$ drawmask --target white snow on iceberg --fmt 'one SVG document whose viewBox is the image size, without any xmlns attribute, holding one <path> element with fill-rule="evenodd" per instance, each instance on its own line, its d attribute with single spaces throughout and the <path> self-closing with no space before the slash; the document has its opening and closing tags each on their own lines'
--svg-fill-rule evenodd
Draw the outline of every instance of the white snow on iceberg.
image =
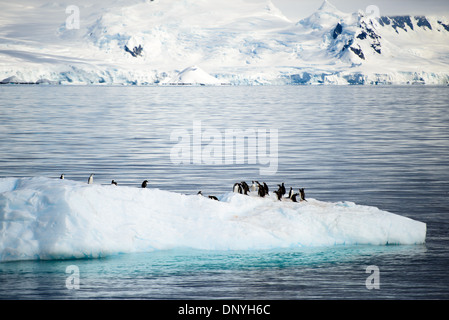
<svg viewBox="0 0 449 320">
<path fill-rule="evenodd" d="M 328 246 L 348 244 L 370 244 L 375 245 L 398 244 L 421 244 L 425 242 L 427 224 L 371 207 L 345 202 L 332 203 L 310 199 L 306 202 L 277 201 L 274 197 L 263 198 L 232 193 L 227 193 L 219 197 L 219 201 L 196 195 L 187 195 L 155 189 L 146 189 L 121 186 L 88 184 L 74 181 L 38 177 L 34 178 L 0 178 L 0 261 L 97 257 L 120 253 L 143 252 L 180 247 L 210 250 L 244 250 L 307 246 Z"/>
</svg>

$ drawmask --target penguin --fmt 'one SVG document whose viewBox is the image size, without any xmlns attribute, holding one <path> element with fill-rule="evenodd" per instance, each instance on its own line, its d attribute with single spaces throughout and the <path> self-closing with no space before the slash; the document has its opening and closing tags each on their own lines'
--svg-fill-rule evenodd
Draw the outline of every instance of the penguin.
<svg viewBox="0 0 449 320">
<path fill-rule="evenodd" d="M 144 188 L 148 187 L 147 186 L 148 180 L 144 180 L 142 183 L 141 187 Z"/>
<path fill-rule="evenodd" d="M 256 191 L 257 189 L 255 182 L 256 181 L 252 181 L 251 191 Z"/>
<path fill-rule="evenodd" d="M 255 191 L 259 192 L 258 193 L 259 195 L 260 191 L 259 191 L 261 187 L 262 189 L 262 185 L 256 180 L 257 181 L 253 181 L 255 182 L 255 187 L 256 185 Z"/>
<path fill-rule="evenodd" d="M 305 195 L 304 188 L 300 188 L 299 190 L 300 196 L 300 201 L 308 201 L 305 199 Z"/>
<path fill-rule="evenodd" d="M 292 202 L 297 202 L 297 201 L 296 197 L 300 194 L 296 193 L 294 194 L 293 194 L 291 198 Z"/>
<path fill-rule="evenodd" d="M 197 195 L 202 196 L 203 196 L 202 191 L 198 191 Z"/>
<path fill-rule="evenodd" d="M 235 183 L 233 187 L 233 192 L 236 193 L 240 193 L 240 194 L 242 193 L 242 189 L 241 184 L 237 183 Z"/>
<path fill-rule="evenodd" d="M 60 179 L 64 179 L 64 174 L 61 174 Z"/>
<path fill-rule="evenodd" d="M 290 187 L 288 199 L 289 197 L 291 199 L 293 194 L 292 187 Z"/>
<path fill-rule="evenodd" d="M 281 192 L 278 190 L 274 190 L 276 191 L 272 191 L 276 194 L 278 200 L 281 201 L 282 197 Z"/>
<path fill-rule="evenodd" d="M 278 190 L 276 190 L 276 194 L 281 198 L 283 197 L 282 190 L 283 189 L 279 186 Z"/>
<path fill-rule="evenodd" d="M 263 181 L 264 190 L 266 195 L 269 195 L 269 189 L 266 183 L 264 182 Z"/>
<path fill-rule="evenodd" d="M 258 184 L 258 195 L 261 197 L 265 197 L 265 190 L 263 186 L 259 183 L 256 181 Z"/>
<path fill-rule="evenodd" d="M 286 192 L 285 187 L 283 182 L 282 185 L 280 185 L 278 184 L 279 187 L 283 196 L 284 196 Z"/>
<path fill-rule="evenodd" d="M 248 184 L 244 181 L 242 181 L 241 184 L 243 192 L 243 194 L 248 195 L 249 189 L 250 191 Z"/>
<path fill-rule="evenodd" d="M 209 195 L 208 198 L 218 201 L 219 201 L 217 197 Z"/>
<path fill-rule="evenodd" d="M 113 179 L 111 182 L 111 184 L 117 186 L 117 181 L 116 183 Z"/>
<path fill-rule="evenodd" d="M 93 174 L 94 176 L 93 172 L 88 179 L 88 184 L 92 184 L 93 182 Z"/>
</svg>

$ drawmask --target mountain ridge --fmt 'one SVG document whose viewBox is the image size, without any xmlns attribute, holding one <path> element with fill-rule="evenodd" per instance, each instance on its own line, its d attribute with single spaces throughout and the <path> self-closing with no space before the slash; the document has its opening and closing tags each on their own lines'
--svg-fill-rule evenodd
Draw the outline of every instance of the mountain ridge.
<svg viewBox="0 0 449 320">
<path fill-rule="evenodd" d="M 225 84 L 241 85 L 274 84 L 428 84 L 445 85 L 449 83 L 449 20 L 443 17 L 425 16 L 376 16 L 362 11 L 347 13 L 340 11 L 327 0 L 310 16 L 295 22 L 288 20 L 271 1 L 249 2 L 242 0 L 231 0 L 224 5 L 221 1 L 189 0 L 178 2 L 163 0 L 126 2 L 117 0 L 107 9 L 82 7 L 81 28 L 74 30 L 69 28 L 65 20 L 37 41 L 17 32 L 18 36 L 12 37 L 13 32 L 0 32 L 0 37 L 4 40 L 0 47 L 0 83 L 100 84 L 151 85 L 182 84 L 173 81 L 184 71 L 194 67 L 197 72 L 189 74 L 190 84 L 214 85 Z M 17 25 L 18 31 L 25 27 Z M 197 80 L 192 75 L 201 75 Z"/>
</svg>

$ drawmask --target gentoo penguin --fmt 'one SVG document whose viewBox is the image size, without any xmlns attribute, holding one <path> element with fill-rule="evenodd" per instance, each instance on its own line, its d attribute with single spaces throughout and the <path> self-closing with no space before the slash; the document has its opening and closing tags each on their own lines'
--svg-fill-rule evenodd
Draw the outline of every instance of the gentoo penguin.
<svg viewBox="0 0 449 320">
<path fill-rule="evenodd" d="M 141 187 L 144 188 L 148 187 L 147 186 L 148 180 L 144 180 L 142 183 Z"/>
<path fill-rule="evenodd" d="M 111 184 L 118 186 L 117 185 L 117 181 L 116 183 L 113 179 L 111 182 Z"/>
<path fill-rule="evenodd" d="M 88 179 L 88 184 L 92 184 L 93 182 L 93 175 L 95 174 L 91 174 L 89 178 Z"/>
<path fill-rule="evenodd" d="M 282 195 L 285 195 L 286 192 L 285 187 L 283 182 L 282 185 L 280 185 L 278 184 L 279 187 L 281 191 Z"/>
<path fill-rule="evenodd" d="M 248 184 L 244 181 L 242 181 L 241 184 L 243 192 L 243 194 L 248 195 L 249 189 L 250 191 Z"/>
<path fill-rule="evenodd" d="M 281 201 L 282 197 L 281 192 L 278 190 L 274 190 L 276 191 L 272 191 L 276 194 L 278 200 Z"/>
<path fill-rule="evenodd" d="M 242 189 L 241 184 L 237 183 L 235 183 L 233 187 L 233 192 L 236 193 L 240 193 L 240 194 L 242 193 Z"/>
<path fill-rule="evenodd" d="M 264 182 L 263 181 L 264 190 L 266 195 L 269 195 L 269 189 L 266 183 Z"/>
<path fill-rule="evenodd" d="M 291 198 L 292 202 L 297 202 L 296 197 L 300 194 L 296 193 L 294 194 L 293 194 Z"/>
<path fill-rule="evenodd" d="M 308 201 L 305 199 L 305 195 L 304 188 L 300 188 L 299 190 L 300 194 L 300 201 Z"/>
<path fill-rule="evenodd" d="M 64 174 L 61 174 L 60 179 L 64 179 Z"/>
<path fill-rule="evenodd" d="M 251 191 L 256 191 L 257 189 L 257 185 L 256 187 L 255 181 L 252 181 Z"/>
<path fill-rule="evenodd" d="M 265 190 L 263 186 L 259 183 L 256 181 L 258 184 L 258 195 L 261 197 L 265 197 Z"/>
</svg>

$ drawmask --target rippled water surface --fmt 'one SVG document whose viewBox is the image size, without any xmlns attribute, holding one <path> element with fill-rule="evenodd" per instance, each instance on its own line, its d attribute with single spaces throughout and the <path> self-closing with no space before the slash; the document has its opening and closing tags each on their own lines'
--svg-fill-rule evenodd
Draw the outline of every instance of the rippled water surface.
<svg viewBox="0 0 449 320">
<path fill-rule="evenodd" d="M 122 185 L 138 186 L 143 179 L 162 189 L 191 194 L 201 190 L 205 193 L 216 194 L 230 191 L 235 181 L 264 181 L 273 188 L 279 183 L 305 187 L 307 196 L 326 201 L 349 201 L 373 206 L 427 223 L 427 243 L 419 246 L 344 246 L 320 248 L 292 248 L 263 251 L 199 251 L 182 248 L 143 254 L 130 254 L 91 260 L 12 262 L 0 264 L 0 299 L 140 298 L 157 299 L 360 299 L 449 299 L 449 238 L 449 88 L 420 86 L 396 87 L 277 86 L 263 87 L 117 87 L 0 86 L 0 177 L 48 176 L 57 178 L 63 172 L 68 179 L 86 181 L 90 173 L 95 173 L 95 182 L 109 184 L 112 178 Z M 260 169 L 268 165 L 261 163 L 175 164 L 170 154 L 179 141 L 170 138 L 179 128 L 192 135 L 199 122 L 203 131 L 214 130 L 223 136 L 228 129 L 278 130 L 278 161 L 274 175 L 260 175 Z M 80 272 L 80 289 L 70 291 L 66 286 L 66 266 L 76 265 Z M 366 267 L 372 265 L 380 268 L 380 289 L 368 290 L 365 284 L 367 278 Z"/>
</svg>

